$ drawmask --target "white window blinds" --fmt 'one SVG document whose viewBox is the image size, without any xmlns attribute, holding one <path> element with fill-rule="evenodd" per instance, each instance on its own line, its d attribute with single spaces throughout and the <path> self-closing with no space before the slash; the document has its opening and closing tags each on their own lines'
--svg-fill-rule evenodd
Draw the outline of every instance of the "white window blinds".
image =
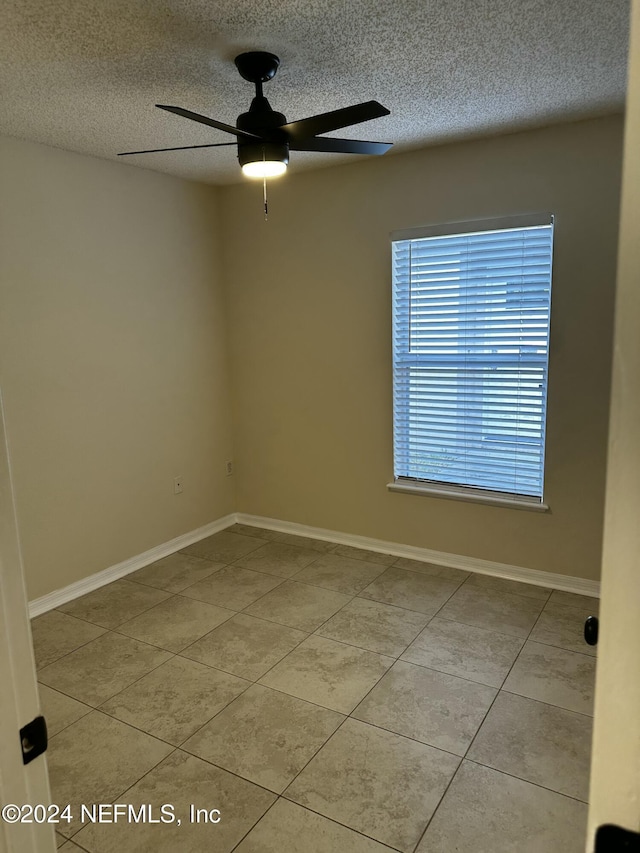
<svg viewBox="0 0 640 853">
<path fill-rule="evenodd" d="M 393 235 L 394 455 L 396 481 L 407 480 L 452 485 L 542 500 L 543 487 L 553 227 L 552 216 L 526 218 L 508 227 L 496 227 L 497 223 L 470 223 L 423 231 L 420 236 Z"/>
</svg>

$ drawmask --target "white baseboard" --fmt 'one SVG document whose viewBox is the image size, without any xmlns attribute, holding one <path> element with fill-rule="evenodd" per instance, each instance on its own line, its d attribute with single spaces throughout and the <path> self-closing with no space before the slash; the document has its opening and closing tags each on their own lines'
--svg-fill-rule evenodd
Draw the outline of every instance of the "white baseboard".
<svg viewBox="0 0 640 853">
<path fill-rule="evenodd" d="M 473 572 L 594 597 L 598 597 L 600 593 L 600 582 L 573 576 L 559 574 L 422 548 L 324 529 L 310 526 L 242 513 L 237 513 L 237 522 L 280 532 L 317 539 L 431 563 Z"/>
<path fill-rule="evenodd" d="M 29 617 L 33 618 L 116 580 L 232 525 L 238 523 L 393 555 L 531 584 L 594 597 L 599 597 L 600 583 L 596 581 L 505 564 L 350 534 L 269 518 L 240 513 L 232 513 L 202 527 L 182 535 L 131 558 L 29 602 Z"/>
<path fill-rule="evenodd" d="M 218 532 L 228 527 L 236 522 L 236 514 L 230 514 L 211 523 L 182 535 L 117 564 L 29 602 L 29 618 L 37 616 L 127 575 L 177 551 Z"/>
</svg>

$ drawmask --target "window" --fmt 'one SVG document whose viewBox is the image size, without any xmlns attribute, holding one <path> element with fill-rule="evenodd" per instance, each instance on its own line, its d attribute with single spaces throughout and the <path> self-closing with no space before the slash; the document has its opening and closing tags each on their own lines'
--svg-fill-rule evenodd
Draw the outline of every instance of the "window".
<svg viewBox="0 0 640 853">
<path fill-rule="evenodd" d="M 395 485 L 457 494 L 542 505 L 543 491 L 553 226 L 553 217 L 548 215 L 441 226 L 392 235 L 393 283 L 394 430 L 394 463 Z"/>
</svg>

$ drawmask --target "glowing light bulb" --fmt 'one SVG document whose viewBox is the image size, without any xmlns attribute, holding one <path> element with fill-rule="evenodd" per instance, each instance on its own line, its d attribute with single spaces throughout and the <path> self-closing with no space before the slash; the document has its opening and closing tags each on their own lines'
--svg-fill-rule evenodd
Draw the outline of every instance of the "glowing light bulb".
<svg viewBox="0 0 640 853">
<path fill-rule="evenodd" d="M 242 166 L 242 170 L 245 175 L 251 178 L 267 178 L 276 177 L 284 174 L 287 168 L 287 164 L 281 161 L 275 160 L 259 160 L 253 162 L 247 163 Z"/>
</svg>

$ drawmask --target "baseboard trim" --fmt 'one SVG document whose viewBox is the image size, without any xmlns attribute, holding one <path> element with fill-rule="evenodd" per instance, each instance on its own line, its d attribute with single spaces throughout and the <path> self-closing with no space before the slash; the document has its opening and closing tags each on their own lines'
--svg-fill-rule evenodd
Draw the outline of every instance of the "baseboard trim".
<svg viewBox="0 0 640 853">
<path fill-rule="evenodd" d="M 369 550 L 441 565 L 468 571 L 599 598 L 601 584 L 596 581 L 500 563 L 346 533 L 270 518 L 243 513 L 232 513 L 206 525 L 182 535 L 117 564 L 29 602 L 29 617 L 33 618 L 110 583 L 196 542 L 238 523 Z"/>
<path fill-rule="evenodd" d="M 244 524 L 281 532 L 394 555 L 473 572 L 594 597 L 599 597 L 601 584 L 597 581 L 495 562 L 471 557 L 443 552 L 324 529 L 296 523 L 242 513 L 237 513 L 237 522 Z"/>
<path fill-rule="evenodd" d="M 29 617 L 33 618 L 129 574 L 200 540 L 223 530 L 236 522 L 237 514 L 233 513 L 148 550 L 124 561 L 29 602 Z"/>
</svg>

